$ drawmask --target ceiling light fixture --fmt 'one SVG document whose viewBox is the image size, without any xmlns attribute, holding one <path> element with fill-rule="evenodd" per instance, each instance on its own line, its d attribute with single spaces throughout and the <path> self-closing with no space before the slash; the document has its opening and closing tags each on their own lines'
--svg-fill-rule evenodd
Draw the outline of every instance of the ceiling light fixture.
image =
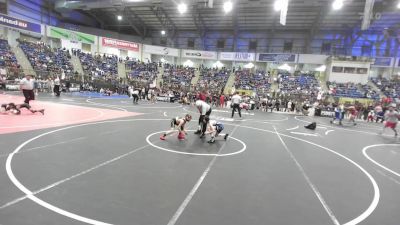
<svg viewBox="0 0 400 225">
<path fill-rule="evenodd" d="M 215 62 L 212 66 L 214 68 L 221 68 L 225 65 L 223 64 L 219 61 Z"/>
<path fill-rule="evenodd" d="M 166 33 L 166 31 L 165 30 L 161 30 L 161 35 L 165 35 Z"/>
<path fill-rule="evenodd" d="M 225 13 L 229 13 L 233 8 L 233 5 L 231 1 L 228 1 L 224 2 L 223 8 Z"/>
<path fill-rule="evenodd" d="M 194 65 L 194 63 L 190 60 L 188 60 L 184 62 L 183 65 L 183 66 L 188 67 L 193 67 Z"/>
<path fill-rule="evenodd" d="M 120 21 L 124 18 L 120 15 L 117 15 L 117 19 Z"/>
<path fill-rule="evenodd" d="M 187 5 L 184 3 L 180 3 L 178 6 L 178 10 L 180 14 L 182 14 L 186 12 L 187 10 Z"/>
<path fill-rule="evenodd" d="M 338 10 L 342 8 L 343 6 L 343 0 L 336 0 L 332 3 L 332 7 L 334 10 Z"/>
<path fill-rule="evenodd" d="M 397 3 L 397 8 L 400 9 L 400 0 L 398 4 Z"/>
<path fill-rule="evenodd" d="M 288 64 L 284 64 L 280 66 L 279 65 L 278 69 L 286 71 L 290 71 L 291 69 L 291 68 Z"/>
<path fill-rule="evenodd" d="M 283 8 L 284 2 L 283 0 L 276 0 L 274 4 L 274 9 L 275 11 L 279 11 Z"/>
</svg>

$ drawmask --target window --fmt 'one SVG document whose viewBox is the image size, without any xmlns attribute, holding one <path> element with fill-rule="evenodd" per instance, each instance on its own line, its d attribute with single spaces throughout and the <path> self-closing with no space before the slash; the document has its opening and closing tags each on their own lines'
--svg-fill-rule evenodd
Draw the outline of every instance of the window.
<svg viewBox="0 0 400 225">
<path fill-rule="evenodd" d="M 330 53 L 331 51 L 331 43 L 323 43 L 321 47 L 321 53 Z"/>
<path fill-rule="evenodd" d="M 257 41 L 255 40 L 251 40 L 253 41 L 249 41 L 249 50 L 256 50 L 257 48 Z"/>
<path fill-rule="evenodd" d="M 344 67 L 344 73 L 354 73 L 352 74 L 356 73 L 356 68 L 352 67 Z"/>
<path fill-rule="evenodd" d="M 343 67 L 341 67 L 333 66 L 332 68 L 332 72 L 339 73 L 343 73 Z"/>
<path fill-rule="evenodd" d="M 195 44 L 195 43 L 194 39 L 190 38 L 189 40 L 188 38 L 188 43 L 187 44 L 188 48 L 194 48 Z"/>
<path fill-rule="evenodd" d="M 284 44 L 284 52 L 291 52 L 293 48 L 293 42 L 291 41 L 285 41 Z"/>
<path fill-rule="evenodd" d="M 219 49 L 223 49 L 225 46 L 225 41 L 223 40 L 218 40 L 217 43 L 217 48 Z"/>
<path fill-rule="evenodd" d="M 357 68 L 357 74 L 367 74 L 368 72 L 368 68 Z"/>
<path fill-rule="evenodd" d="M 372 47 L 373 46 L 367 45 L 363 45 L 361 48 L 361 55 L 364 56 L 369 56 L 371 55 Z"/>
</svg>

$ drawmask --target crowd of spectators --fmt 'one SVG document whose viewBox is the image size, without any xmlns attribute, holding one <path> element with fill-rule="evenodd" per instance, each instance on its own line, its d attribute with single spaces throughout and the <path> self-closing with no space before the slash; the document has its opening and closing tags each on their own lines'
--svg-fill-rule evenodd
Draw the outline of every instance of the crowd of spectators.
<svg viewBox="0 0 400 225">
<path fill-rule="evenodd" d="M 180 66 L 169 64 L 164 64 L 164 72 L 162 76 L 163 82 L 163 88 L 169 88 L 174 90 L 181 89 L 189 90 L 191 86 L 191 81 L 195 75 L 195 68 Z"/>
<path fill-rule="evenodd" d="M 363 91 L 365 99 L 366 98 L 371 99 L 378 100 L 380 99 L 380 95 L 367 84 L 362 85 L 361 83 L 359 86 L 362 91 Z"/>
<path fill-rule="evenodd" d="M 42 42 L 36 42 L 36 43 L 24 41 L 19 41 L 20 46 L 23 51 L 27 57 L 34 70 L 38 72 L 48 72 L 54 75 L 72 75 L 74 71 L 73 72 L 73 67 L 70 61 L 71 57 L 69 50 L 58 48 L 60 49 L 53 49 L 49 46 Z"/>
<path fill-rule="evenodd" d="M 335 97 L 339 97 L 358 98 L 365 98 L 378 100 L 380 98 L 379 93 L 378 93 L 372 89 L 369 85 L 365 84 L 366 85 L 352 83 L 352 82 L 343 83 L 329 82 L 328 80 L 327 85 L 329 89 L 329 94 L 330 94 Z"/>
<path fill-rule="evenodd" d="M 15 54 L 12 52 L 7 40 L 1 39 L 0 40 L 0 67 L 5 68 L 10 68 L 8 69 L 15 68 L 20 68 L 20 66 L 17 61 Z"/>
<path fill-rule="evenodd" d="M 356 84 L 351 82 L 343 83 L 339 83 L 327 81 L 327 85 L 329 89 L 329 93 L 335 97 L 340 97 L 359 98 L 364 98 L 364 94 L 358 89 L 358 84 Z"/>
<path fill-rule="evenodd" d="M 79 50 L 74 50 L 72 53 L 79 57 L 80 61 L 81 61 L 82 67 L 85 73 L 95 79 L 114 80 L 118 77 L 118 64 L 119 58 L 114 55 L 99 54 L 93 55 L 90 53 L 85 53 Z"/>
<path fill-rule="evenodd" d="M 371 78 L 372 82 L 388 97 L 395 98 L 399 98 L 400 100 L 400 80 L 389 80 L 385 78 Z"/>
<path fill-rule="evenodd" d="M 270 74 L 265 72 L 266 71 L 258 71 L 254 72 L 254 73 L 249 70 L 243 69 L 244 70 L 239 70 L 235 72 L 236 77 L 235 80 L 235 87 L 236 89 L 247 90 L 251 90 L 255 91 L 258 95 L 262 95 L 268 92 L 269 92 L 271 85 L 271 79 Z"/>
<path fill-rule="evenodd" d="M 136 61 L 126 61 L 125 64 L 126 67 L 129 72 L 128 71 L 128 76 L 130 80 L 149 83 L 154 81 L 154 79 L 156 79 L 158 72 L 158 64 L 156 63 L 147 63 L 141 62 L 134 60 Z"/>
<path fill-rule="evenodd" d="M 207 68 L 203 67 L 201 68 L 200 69 L 200 76 L 198 81 L 196 85 L 196 89 L 201 90 L 207 90 L 212 93 L 219 94 L 224 88 L 230 75 L 230 70 L 223 68 L 219 69 L 215 68 Z"/>
<path fill-rule="evenodd" d="M 321 88 L 317 79 L 315 78 L 314 74 L 302 74 L 294 76 L 287 73 L 285 74 L 278 74 L 277 83 L 278 81 L 279 92 L 282 94 L 301 94 L 315 96 L 320 92 Z"/>
</svg>

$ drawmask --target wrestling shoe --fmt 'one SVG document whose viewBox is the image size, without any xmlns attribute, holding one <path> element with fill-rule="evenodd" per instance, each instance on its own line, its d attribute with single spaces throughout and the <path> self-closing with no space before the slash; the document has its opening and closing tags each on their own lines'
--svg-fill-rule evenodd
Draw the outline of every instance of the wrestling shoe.
<svg viewBox="0 0 400 225">
<path fill-rule="evenodd" d="M 229 135 L 230 134 L 225 134 L 224 139 L 224 140 L 228 140 L 227 139 Z"/>
</svg>

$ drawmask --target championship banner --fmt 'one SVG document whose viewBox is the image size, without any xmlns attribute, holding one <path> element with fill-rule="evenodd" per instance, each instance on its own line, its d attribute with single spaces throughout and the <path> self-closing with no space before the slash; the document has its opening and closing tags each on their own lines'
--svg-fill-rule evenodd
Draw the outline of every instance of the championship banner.
<svg viewBox="0 0 400 225">
<path fill-rule="evenodd" d="M 255 59 L 255 53 L 234 52 L 220 52 L 219 55 L 219 60 L 230 61 L 254 61 Z"/>
<path fill-rule="evenodd" d="M 139 45 L 138 43 L 123 41 L 109 38 L 103 37 L 102 38 L 102 46 L 110 47 L 119 49 L 123 49 L 132 51 L 137 52 L 139 51 Z"/>
<path fill-rule="evenodd" d="M 393 65 L 392 62 L 393 58 L 389 57 L 376 57 L 371 65 L 371 66 L 376 67 L 391 67 Z"/>
<path fill-rule="evenodd" d="M 7 15 L 1 14 L 0 15 L 0 25 L 3 25 L 8 27 L 20 29 L 34 32 L 41 33 L 41 25 L 23 20 L 18 19 Z"/>
<path fill-rule="evenodd" d="M 182 55 L 180 56 L 187 58 L 204 59 L 216 60 L 217 58 L 217 52 L 207 51 L 188 50 L 187 50 L 183 49 L 182 51 Z"/>
<path fill-rule="evenodd" d="M 64 39 L 72 41 L 80 42 L 88 44 L 94 44 L 95 42 L 95 36 L 93 35 L 83 33 L 69 30 L 64 29 L 55 27 L 48 27 L 48 32 L 49 36 L 55 38 Z"/>
<path fill-rule="evenodd" d="M 265 53 L 259 53 L 257 59 L 257 61 L 262 62 L 295 62 L 296 60 L 296 54 L 283 54 Z"/>
<path fill-rule="evenodd" d="M 179 50 L 175 48 L 171 48 L 159 46 L 147 45 L 143 45 L 143 51 L 147 53 L 159 55 L 170 56 L 178 57 L 179 55 Z"/>
</svg>

